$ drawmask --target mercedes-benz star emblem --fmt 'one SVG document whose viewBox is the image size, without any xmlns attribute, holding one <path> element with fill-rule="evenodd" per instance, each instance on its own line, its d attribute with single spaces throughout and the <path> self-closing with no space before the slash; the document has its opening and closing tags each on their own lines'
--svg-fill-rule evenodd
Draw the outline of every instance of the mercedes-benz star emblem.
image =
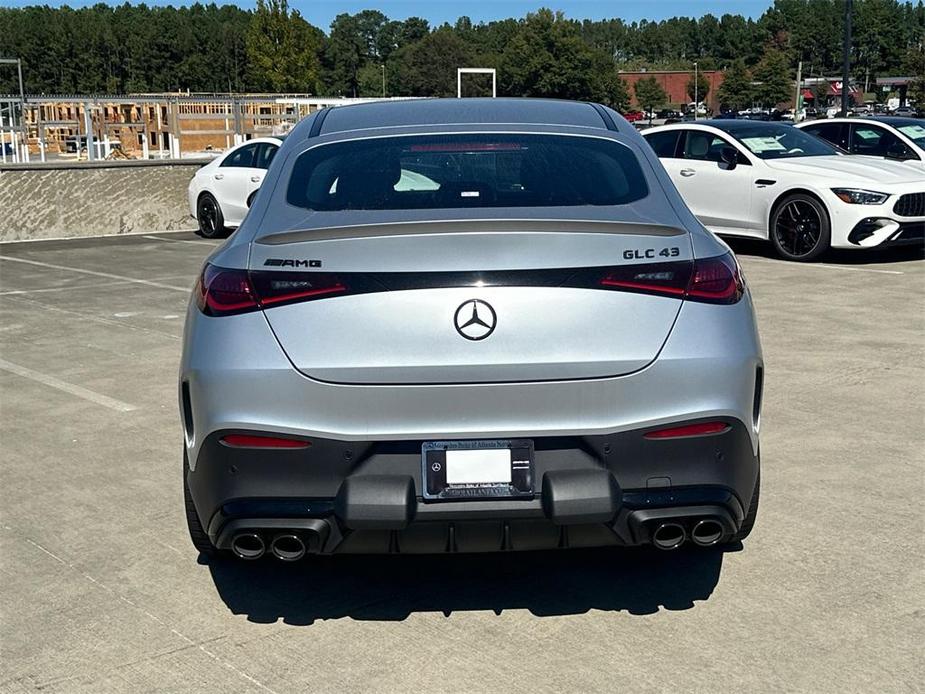
<svg viewBox="0 0 925 694">
<path fill-rule="evenodd" d="M 458 307 L 455 313 L 454 322 L 456 329 L 463 338 L 476 341 L 487 338 L 495 329 L 497 322 L 497 316 L 490 304 L 478 299 L 470 299 Z"/>
</svg>

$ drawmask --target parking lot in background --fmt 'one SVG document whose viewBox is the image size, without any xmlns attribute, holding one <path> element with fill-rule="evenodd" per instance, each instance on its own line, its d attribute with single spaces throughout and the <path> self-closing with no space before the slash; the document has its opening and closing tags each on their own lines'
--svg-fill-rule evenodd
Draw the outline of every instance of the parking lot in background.
<svg viewBox="0 0 925 694">
<path fill-rule="evenodd" d="M 181 434 L 176 405 L 176 382 L 184 314 L 197 269 L 216 243 L 180 233 L 0 245 L 0 382 L 2 465 L 0 572 L 5 591 L 0 692 L 86 692 L 495 691 L 512 692 L 621 691 L 629 682 L 638 691 L 912 691 L 925 682 L 921 511 L 925 488 L 925 266 L 920 249 L 838 254 L 807 266 L 774 260 L 763 245 L 735 244 L 756 304 L 767 367 L 762 427 L 762 499 L 756 528 L 743 547 L 726 550 L 605 550 L 481 556 L 334 557 L 288 565 L 269 559 L 255 563 L 199 561 L 186 535 L 181 486 Z"/>
</svg>

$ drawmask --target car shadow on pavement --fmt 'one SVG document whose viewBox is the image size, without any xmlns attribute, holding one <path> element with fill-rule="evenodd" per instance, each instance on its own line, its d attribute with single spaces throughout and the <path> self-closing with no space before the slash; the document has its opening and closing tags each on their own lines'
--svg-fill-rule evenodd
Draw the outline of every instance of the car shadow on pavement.
<svg viewBox="0 0 925 694">
<path fill-rule="evenodd" d="M 889 248 L 876 248 L 856 250 L 846 249 L 831 249 L 820 257 L 816 262 L 825 264 L 854 265 L 858 266 L 916 261 L 925 259 L 925 245 L 919 246 L 900 246 Z M 760 257 L 788 262 L 778 257 L 770 242 L 749 239 L 724 237 L 724 241 L 732 248 L 736 255 Z"/>
<path fill-rule="evenodd" d="M 311 557 L 290 565 L 268 558 L 249 563 L 228 558 L 199 560 L 207 564 L 219 595 L 233 613 L 245 615 L 250 622 L 271 623 L 281 620 L 292 625 L 308 625 L 317 620 L 340 619 L 400 621 L 417 612 L 438 612 L 448 616 L 457 611 L 491 610 L 500 615 L 506 609 L 525 609 L 538 616 L 583 614 L 591 610 L 624 611 L 634 615 L 651 614 L 661 609 L 685 610 L 710 597 L 719 580 L 724 549 L 684 548 L 666 553 L 651 549 L 605 549 L 470 555 Z M 727 552 L 742 548 L 740 544 L 725 548 Z"/>
</svg>

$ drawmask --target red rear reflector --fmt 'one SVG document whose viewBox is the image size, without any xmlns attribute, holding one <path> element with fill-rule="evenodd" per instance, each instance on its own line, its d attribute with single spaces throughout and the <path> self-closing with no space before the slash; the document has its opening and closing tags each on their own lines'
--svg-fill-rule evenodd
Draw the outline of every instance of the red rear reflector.
<svg viewBox="0 0 925 694">
<path fill-rule="evenodd" d="M 723 422 L 706 422 L 669 428 L 648 432 L 644 434 L 644 438 L 649 439 L 660 439 L 699 436 L 718 433 L 722 433 L 732 428 L 727 424 Z"/>
<path fill-rule="evenodd" d="M 279 448 L 294 449 L 307 448 L 311 446 L 311 442 L 307 441 L 285 438 L 269 436 L 244 434 L 230 434 L 221 438 L 222 443 L 232 447 L 253 448 Z"/>
</svg>

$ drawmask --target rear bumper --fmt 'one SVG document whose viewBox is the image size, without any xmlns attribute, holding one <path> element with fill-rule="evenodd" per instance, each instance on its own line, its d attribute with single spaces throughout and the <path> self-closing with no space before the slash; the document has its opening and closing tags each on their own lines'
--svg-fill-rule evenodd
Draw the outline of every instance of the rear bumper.
<svg viewBox="0 0 925 694">
<path fill-rule="evenodd" d="M 301 536 L 310 553 L 426 553 L 548 549 L 566 547 L 650 544 L 657 525 L 676 521 L 688 531 L 700 520 L 711 519 L 722 525 L 722 540 L 730 539 L 740 527 L 755 487 L 759 464 L 747 427 L 731 417 L 724 433 L 680 439 L 648 440 L 643 429 L 599 436 L 535 438 L 535 494 L 529 499 L 426 502 L 422 497 L 421 441 L 356 442 L 312 438 L 312 447 L 298 450 L 232 449 L 219 441 L 229 431 L 215 432 L 204 441 L 188 483 L 197 511 L 215 546 L 227 550 L 238 533 L 257 533 L 269 544 L 274 534 L 291 533 Z"/>
</svg>

